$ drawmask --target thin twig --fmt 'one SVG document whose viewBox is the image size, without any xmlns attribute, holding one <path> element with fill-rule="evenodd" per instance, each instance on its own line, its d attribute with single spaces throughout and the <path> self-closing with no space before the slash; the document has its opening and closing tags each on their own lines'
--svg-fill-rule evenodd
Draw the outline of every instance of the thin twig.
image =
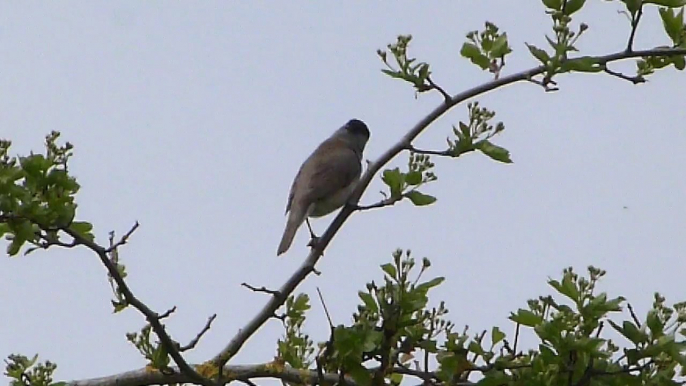
<svg viewBox="0 0 686 386">
<path fill-rule="evenodd" d="M 538 80 L 531 78 L 530 78 L 526 80 L 530 82 L 540 86 L 543 87 L 545 92 L 550 92 L 559 91 L 559 87 L 552 87 L 549 85 L 557 86 L 556 82 L 546 77 L 544 80 Z"/>
<path fill-rule="evenodd" d="M 605 66 L 604 71 L 604 72 L 608 74 L 630 82 L 634 84 L 644 83 L 647 81 L 646 80 L 642 75 L 630 76 L 611 70 Z"/>
<path fill-rule="evenodd" d="M 242 379 L 240 380 L 243 384 L 244 383 L 249 386 L 257 386 L 256 384 L 249 379 Z"/>
<path fill-rule="evenodd" d="M 204 327 L 187 345 L 179 347 L 179 351 L 182 352 L 187 351 L 194 348 L 199 342 L 202 337 L 211 327 L 212 322 L 216 319 L 217 314 L 212 314 L 208 319 Z"/>
<path fill-rule="evenodd" d="M 601 332 L 604 327 L 604 323 L 602 320 L 599 324 L 598 328 L 596 332 L 596 338 L 598 338 Z"/>
<path fill-rule="evenodd" d="M 593 372 L 594 357 L 593 359 L 592 355 L 589 359 L 587 366 L 582 376 L 576 384 L 575 386 L 585 386 L 589 385 L 592 378 Z M 571 371 L 570 374 L 573 374 L 573 371 Z"/>
<path fill-rule="evenodd" d="M 438 91 L 444 97 L 445 103 L 450 103 L 451 99 L 451 96 L 441 87 L 434 83 L 430 76 L 429 77 L 428 75 L 426 79 L 430 86 L 430 87 Z"/>
<path fill-rule="evenodd" d="M 321 303 L 322 305 L 330 327 L 332 330 L 334 327 L 332 320 L 327 307 L 324 301 L 323 296 L 319 288 L 320 287 L 316 287 L 317 292 Z"/>
<path fill-rule="evenodd" d="M 268 289 L 264 286 L 259 287 L 255 287 L 247 283 L 243 282 L 241 285 L 255 292 L 261 292 L 269 294 L 275 296 L 280 296 L 280 292 L 276 290 L 272 290 Z"/>
<path fill-rule="evenodd" d="M 395 367 L 390 370 L 391 374 L 392 373 L 407 375 L 414 376 L 423 380 L 426 382 L 433 381 L 440 381 L 437 375 L 433 372 L 424 371 L 418 370 L 414 370 L 410 368 L 404 367 Z"/>
<path fill-rule="evenodd" d="M 653 360 L 651 359 L 644 364 L 639 366 L 630 367 L 632 366 L 626 366 L 621 369 L 616 371 L 594 370 L 592 371 L 594 376 L 595 375 L 610 376 L 614 375 L 630 373 L 638 371 L 641 372 L 649 367 L 653 364 Z"/>
<path fill-rule="evenodd" d="M 106 249 L 106 253 L 108 253 L 127 243 L 129 238 L 131 237 L 134 232 L 138 229 L 140 225 L 138 221 L 136 221 L 132 227 L 121 238 L 115 243 L 110 245 L 110 247 Z M 114 235 L 114 233 L 113 232 L 109 234 L 111 234 L 111 239 Z"/>
<path fill-rule="evenodd" d="M 430 150 L 418 149 L 413 146 L 409 145 L 408 148 L 411 152 L 418 154 L 432 155 L 437 156 L 441 156 L 454 157 L 454 153 L 449 150 L 438 151 Z"/>
<path fill-rule="evenodd" d="M 286 299 L 306 277 L 310 274 L 333 238 L 345 222 L 357 209 L 357 205 L 361 197 L 379 170 L 410 145 L 414 139 L 432 123 L 453 107 L 465 101 L 503 86 L 530 79 L 545 72 L 547 68 L 542 65 L 493 80 L 452 96 L 449 102 L 441 104 L 415 124 L 397 143 L 381 154 L 377 160 L 370 165 L 360 179 L 349 199 L 347 204 L 342 208 L 298 269 L 293 273 L 279 289 L 282 296 L 271 298 L 258 313 L 253 316 L 211 361 L 217 366 L 224 366 L 242 347 L 251 336 L 272 317 L 277 309 L 282 306 Z M 625 59 L 649 56 L 669 56 L 686 54 L 686 48 L 682 49 L 669 48 L 665 49 L 654 49 L 628 52 L 622 51 L 594 58 L 599 64 L 603 64 Z M 563 63 L 579 59 L 564 59 Z"/>
<path fill-rule="evenodd" d="M 515 338 L 514 343 L 513 352 L 515 356 L 517 352 L 517 347 L 519 338 L 520 328 L 520 323 L 517 323 L 516 326 Z"/>
<path fill-rule="evenodd" d="M 633 320 L 636 324 L 638 328 L 641 328 L 641 323 L 637 317 L 630 303 L 627 303 L 628 309 Z"/>
<path fill-rule="evenodd" d="M 631 27 L 632 27 L 627 45 L 626 52 L 629 53 L 633 52 L 633 45 L 637 28 L 643 13 L 643 5 L 641 0 L 639 3 L 639 8 L 634 18 L 632 14 Z"/>
<path fill-rule="evenodd" d="M 159 320 L 160 319 L 161 320 L 168 317 L 173 313 L 176 311 L 176 306 L 173 306 L 173 307 L 169 309 L 165 312 L 164 313 L 157 316 Z"/>
<path fill-rule="evenodd" d="M 396 203 L 402 200 L 405 197 L 402 195 L 398 197 L 393 197 L 385 199 L 373 204 L 365 206 L 356 205 L 354 209 L 354 210 L 359 211 L 361 211 L 373 209 L 380 208 L 388 206 L 392 206 Z"/>
<path fill-rule="evenodd" d="M 428 336 L 429 339 L 431 339 L 436 325 L 436 319 L 435 321 L 436 313 L 436 307 L 432 308 L 432 312 L 430 322 L 430 326 Z M 429 372 L 429 350 L 424 350 L 424 370 L 425 372 Z M 425 379 L 425 384 L 429 381 Z"/>
<path fill-rule="evenodd" d="M 494 369 L 503 370 L 515 370 L 520 369 L 531 368 L 533 364 L 527 363 L 512 364 L 510 365 L 495 362 L 490 364 L 482 366 L 474 366 L 469 369 L 472 371 L 477 371 L 483 373 L 488 372 Z"/>
</svg>

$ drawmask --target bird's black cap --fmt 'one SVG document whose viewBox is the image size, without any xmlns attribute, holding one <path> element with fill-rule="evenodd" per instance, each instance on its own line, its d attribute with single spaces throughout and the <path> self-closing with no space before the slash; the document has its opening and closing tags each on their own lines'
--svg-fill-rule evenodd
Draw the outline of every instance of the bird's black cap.
<svg viewBox="0 0 686 386">
<path fill-rule="evenodd" d="M 348 121 L 345 127 L 351 133 L 357 135 L 363 135 L 367 137 L 370 137 L 370 132 L 366 124 L 360 120 L 356 119 L 352 119 Z"/>
</svg>

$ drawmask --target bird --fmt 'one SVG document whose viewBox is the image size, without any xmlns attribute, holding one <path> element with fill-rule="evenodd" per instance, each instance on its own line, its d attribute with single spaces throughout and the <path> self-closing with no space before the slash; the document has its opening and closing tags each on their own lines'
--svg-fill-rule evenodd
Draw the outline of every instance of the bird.
<svg viewBox="0 0 686 386">
<path fill-rule="evenodd" d="M 361 162 L 364 149 L 370 137 L 370 131 L 365 123 L 357 119 L 351 119 L 320 144 L 303 163 L 297 173 L 292 183 L 287 202 L 286 209 L 287 219 L 285 229 L 277 250 L 277 256 L 286 252 L 290 247 L 298 228 L 306 221 L 313 241 L 318 240 L 310 226 L 308 217 L 323 217 L 338 209 L 344 205 L 358 182 L 362 169 Z"/>
</svg>

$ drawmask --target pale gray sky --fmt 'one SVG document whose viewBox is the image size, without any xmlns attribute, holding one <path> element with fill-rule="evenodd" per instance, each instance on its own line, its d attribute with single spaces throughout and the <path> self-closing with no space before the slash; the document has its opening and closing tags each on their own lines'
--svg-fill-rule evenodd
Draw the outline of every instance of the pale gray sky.
<svg viewBox="0 0 686 386">
<path fill-rule="evenodd" d="M 0 13 L 0 137 L 13 139 L 15 155 L 41 149 L 44 135 L 55 129 L 77 147 L 71 169 L 81 184 L 78 218 L 92 221 L 102 243 L 111 228 L 123 233 L 138 219 L 142 227 L 122 252 L 133 291 L 160 313 L 175 304 L 179 309 L 167 324 L 175 339 L 186 342 L 203 326 L 208 315 L 218 313 L 216 323 L 188 360 L 201 361 L 215 354 L 267 299 L 240 287 L 241 281 L 276 288 L 306 256 L 307 231 L 302 230 L 284 259 L 274 255 L 285 221 L 283 212 L 290 183 L 300 164 L 318 143 L 351 117 L 365 120 L 373 134 L 364 156 L 373 160 L 442 100 L 438 94 L 415 98 L 410 86 L 382 75 L 375 51 L 402 34 L 413 33 L 412 53 L 432 65 L 434 79 L 454 94 L 490 78 L 458 55 L 465 33 L 491 20 L 507 31 L 513 50 L 505 74 L 535 66 L 523 42 L 544 46 L 549 22 L 539 1 L 492 1 L 363 3 L 301 2 L 297 6 L 262 2 L 2 2 Z M 560 93 L 544 93 L 540 87 L 522 83 L 485 95 L 480 103 L 495 110 L 508 129 L 495 141 L 511 150 L 515 164 L 503 165 L 475 153 L 456 160 L 435 160 L 439 180 L 424 191 L 439 197 L 435 205 L 419 209 L 406 202 L 391 208 L 354 215 L 334 240 L 318 267 L 324 275 L 310 278 L 300 289 L 314 296 L 318 285 L 327 299 L 335 323 L 348 323 L 365 282 L 381 277 L 378 265 L 389 261 L 391 251 L 400 246 L 432 259 L 432 275 L 445 275 L 448 281 L 432 295 L 446 300 L 455 323 L 479 330 L 498 324 L 509 334 L 508 312 L 524 306 L 527 299 L 549 291 L 545 281 L 570 265 L 581 271 L 590 263 L 610 271 L 602 289 L 626 296 L 643 314 L 657 289 L 674 301 L 683 300 L 686 205 L 684 102 L 686 74 L 668 68 L 640 87 L 603 75 L 573 75 L 559 78 Z M 93 254 L 80 250 L 38 252 L 27 257 L 0 259 L 0 355 L 36 353 L 59 364 L 58 377 L 68 379 L 102 376 L 143 366 L 145 362 L 123 335 L 144 325 L 142 317 L 133 309 L 113 316 L 105 270 Z M 576 17 L 591 27 L 578 46 L 586 54 L 612 53 L 625 47 L 628 30 L 619 2 L 593 1 Z M 235 363 L 263 362 L 272 359 L 281 324 L 273 320 L 245 346 Z M 451 124 L 465 118 L 465 106 L 459 106 L 419 138 L 420 147 L 442 149 Z M 648 10 L 639 31 L 636 47 L 645 48 L 668 43 L 655 9 Z M 327 339 L 327 328 L 321 307 L 315 302 L 307 325 L 315 340 Z M 375 178 L 362 202 L 377 201 L 382 184 Z M 313 222 L 321 233 L 332 216 Z M 614 68 L 632 72 L 632 61 Z M 405 154 L 390 165 L 406 165 Z"/>
</svg>

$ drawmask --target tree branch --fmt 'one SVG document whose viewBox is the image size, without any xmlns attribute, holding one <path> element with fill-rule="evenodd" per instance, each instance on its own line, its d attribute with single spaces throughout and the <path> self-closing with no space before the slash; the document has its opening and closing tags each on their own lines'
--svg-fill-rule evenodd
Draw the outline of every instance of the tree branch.
<svg viewBox="0 0 686 386">
<path fill-rule="evenodd" d="M 441 87 L 434 83 L 430 76 L 426 76 L 428 77 L 426 79 L 430 87 L 436 90 L 443 96 L 446 103 L 449 103 L 451 99 L 451 96 Z"/>
<path fill-rule="evenodd" d="M 280 295 L 279 291 L 267 289 L 265 286 L 257 287 L 255 287 L 245 282 L 244 282 L 240 284 L 242 285 L 241 286 L 245 287 L 254 292 L 261 292 L 266 293 L 272 295 L 276 297 L 280 296 Z"/>
<path fill-rule="evenodd" d="M 333 384 L 338 382 L 340 376 L 336 373 L 324 373 L 320 375 L 314 370 L 306 370 L 283 367 L 274 363 L 242 365 L 232 365 L 223 367 L 223 378 L 215 385 L 223 385 L 235 381 L 246 381 L 264 378 L 278 379 L 296 384 L 320 384 L 320 381 L 327 384 Z M 165 375 L 157 371 L 151 371 L 146 368 L 136 370 L 105 377 L 81 380 L 74 380 L 66 383 L 67 386 L 143 386 L 175 383 L 180 384 L 194 382 L 188 375 L 175 370 L 173 375 Z M 358 386 L 352 378 L 345 377 L 346 386 Z"/>
<path fill-rule="evenodd" d="M 631 22 L 631 27 L 632 27 L 627 45 L 626 50 L 627 53 L 631 53 L 633 50 L 633 45 L 637 28 L 643 13 L 643 5 L 641 0 L 636 16 L 632 15 Z"/>
<path fill-rule="evenodd" d="M 129 304 L 141 312 L 146 318 L 151 327 L 160 340 L 162 345 L 172 358 L 182 373 L 190 381 L 207 386 L 214 386 L 212 382 L 199 374 L 187 363 L 180 353 L 178 346 L 166 331 L 164 326 L 160 320 L 160 316 L 152 310 L 135 296 L 126 283 L 120 274 L 115 264 L 107 257 L 107 250 L 93 241 L 82 236 L 78 233 L 68 228 L 61 229 L 79 243 L 87 247 L 97 254 L 101 261 L 108 271 L 126 300 Z M 160 373 L 160 376 L 167 377 L 171 377 L 174 375 L 164 375 Z"/>
<path fill-rule="evenodd" d="M 130 230 L 124 235 L 120 238 L 121 239 L 106 249 L 106 253 L 108 253 L 127 243 L 132 234 L 137 230 L 140 225 L 138 221 L 136 221 Z"/>
<path fill-rule="evenodd" d="M 380 208 L 388 206 L 391 206 L 400 201 L 405 197 L 402 194 L 401 196 L 388 198 L 373 204 L 365 206 L 356 205 L 354 209 L 358 211 L 370 210 L 371 209 Z"/>
<path fill-rule="evenodd" d="M 449 150 L 444 150 L 440 151 L 430 150 L 418 149 L 410 145 L 409 147 L 408 145 L 408 150 L 417 154 L 421 154 L 438 156 L 453 157 L 457 157 Z M 464 154 L 463 152 L 459 155 Z M 472 151 L 474 150 L 470 150 L 468 151 Z"/>
<path fill-rule="evenodd" d="M 637 317 L 630 303 L 627 303 L 628 309 L 633 320 L 638 328 L 642 328 L 641 323 Z"/>
<path fill-rule="evenodd" d="M 197 334 L 195 338 L 190 341 L 187 345 L 179 347 L 179 352 L 184 352 L 193 349 L 197 345 L 199 341 L 202 337 L 211 327 L 211 325 L 216 318 L 217 314 L 212 314 L 208 319 L 203 329 Z"/>
<path fill-rule="evenodd" d="M 613 71 L 606 67 L 605 66 L 604 71 L 604 72 L 608 74 L 619 78 L 625 80 L 629 81 L 634 84 L 645 83 L 646 79 L 641 75 L 631 76 L 625 75 L 621 73 Z"/>
<path fill-rule="evenodd" d="M 379 170 L 401 152 L 409 147 L 413 140 L 433 122 L 453 107 L 460 103 L 503 86 L 530 79 L 545 72 L 547 68 L 543 65 L 487 82 L 473 88 L 454 95 L 447 101 L 438 106 L 416 124 L 394 145 L 381 155 L 377 160 L 370 164 L 352 193 L 347 204 L 342 208 L 298 269 L 279 289 L 282 296 L 278 297 L 272 297 L 263 307 L 229 342 L 211 361 L 218 367 L 223 367 L 242 347 L 245 343 L 268 319 L 272 317 L 285 300 L 295 289 L 314 269 L 316 264 L 329 244 L 350 215 L 357 210 L 357 204 L 373 178 Z M 623 51 L 596 57 L 599 64 L 603 64 L 635 57 L 686 55 L 686 49 L 657 48 L 655 49 L 628 52 Z M 562 62 L 577 60 L 572 58 Z"/>
</svg>

